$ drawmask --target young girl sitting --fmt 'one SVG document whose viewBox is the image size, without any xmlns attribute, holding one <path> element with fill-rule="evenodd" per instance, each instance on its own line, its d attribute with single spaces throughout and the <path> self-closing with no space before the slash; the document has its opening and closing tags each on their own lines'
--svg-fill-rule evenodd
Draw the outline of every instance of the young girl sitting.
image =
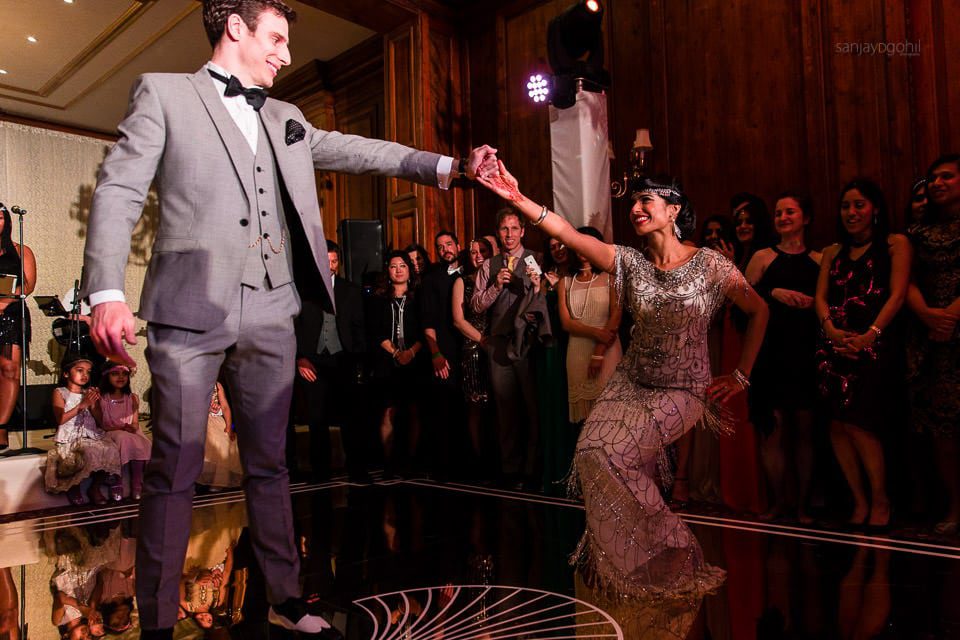
<svg viewBox="0 0 960 640">
<path fill-rule="evenodd" d="M 92 363 L 88 358 L 79 354 L 67 354 L 62 365 L 62 374 L 66 385 L 55 390 L 52 397 L 53 413 L 59 425 L 55 437 L 56 447 L 49 451 L 44 476 L 47 490 L 52 493 L 66 492 L 71 503 L 77 505 L 84 503 L 80 485 L 86 478 L 93 477 L 88 494 L 94 504 L 105 504 L 107 500 L 100 489 L 110 483 L 110 476 L 120 474 L 120 450 L 98 425 L 91 411 L 99 399 L 99 393 L 96 388 L 84 390 L 90 379 Z"/>
<path fill-rule="evenodd" d="M 131 392 L 130 382 L 131 370 L 125 365 L 107 361 L 104 366 L 99 386 L 100 392 L 99 402 L 93 409 L 95 416 L 103 429 L 119 449 L 121 466 L 129 465 L 131 496 L 134 500 L 140 500 L 142 489 L 144 468 L 151 456 L 151 442 L 141 431 L 138 418 L 139 398 Z M 116 501 L 123 500 L 122 483 L 118 475 L 118 480 L 110 489 L 112 499 Z"/>
</svg>

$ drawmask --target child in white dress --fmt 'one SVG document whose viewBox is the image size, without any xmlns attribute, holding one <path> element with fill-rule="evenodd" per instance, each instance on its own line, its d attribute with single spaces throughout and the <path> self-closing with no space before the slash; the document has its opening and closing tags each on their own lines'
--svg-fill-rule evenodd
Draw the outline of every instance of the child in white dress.
<svg viewBox="0 0 960 640">
<path fill-rule="evenodd" d="M 54 390 L 52 400 L 54 416 L 59 425 L 55 437 L 55 447 L 48 452 L 46 467 L 44 473 L 46 489 L 52 493 L 66 492 L 71 504 L 84 504 L 80 484 L 89 477 L 93 479 L 87 495 L 94 504 L 104 504 L 108 501 L 100 490 L 110 484 L 111 477 L 120 473 L 120 450 L 98 425 L 91 410 L 98 402 L 100 395 L 97 389 L 84 389 L 90 380 L 92 361 L 79 354 L 68 354 L 65 358 L 62 367 L 65 385 Z"/>
</svg>

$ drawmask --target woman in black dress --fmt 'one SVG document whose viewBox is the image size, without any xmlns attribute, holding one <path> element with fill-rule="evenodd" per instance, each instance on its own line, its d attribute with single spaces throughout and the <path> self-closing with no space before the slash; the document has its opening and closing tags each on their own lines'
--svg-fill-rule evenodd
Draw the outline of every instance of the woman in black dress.
<svg viewBox="0 0 960 640">
<path fill-rule="evenodd" d="M 890 345 L 891 325 L 904 301 L 909 281 L 911 249 L 905 235 L 889 233 L 888 211 L 883 193 L 876 184 L 868 180 L 853 180 L 841 192 L 838 228 L 839 242 L 824 250 L 816 293 L 816 311 L 822 327 L 824 339 L 817 354 L 820 391 L 826 402 L 831 417 L 831 439 L 835 454 L 853 495 L 854 507 L 849 523 L 884 528 L 889 523 L 890 507 L 885 486 L 884 455 L 881 440 L 890 412 L 891 376 L 895 355 Z M 862 480 L 861 465 L 870 486 L 869 501 Z"/>
<path fill-rule="evenodd" d="M 401 434 L 405 435 L 406 445 L 402 447 L 402 458 L 405 465 L 411 465 L 417 452 L 420 428 L 417 407 L 420 391 L 427 382 L 429 362 L 420 355 L 423 347 L 421 320 L 416 297 L 416 279 L 414 266 L 406 251 L 390 251 L 385 260 L 386 280 L 377 292 L 369 298 L 367 314 L 371 344 L 376 345 L 372 373 L 377 392 L 376 397 L 381 398 L 384 404 L 380 424 L 380 431 L 384 454 L 385 476 L 392 476 L 398 461 L 394 453 Z"/>
<path fill-rule="evenodd" d="M 30 316 L 24 302 L 9 298 L 0 298 L 0 450 L 9 447 L 7 425 L 15 408 L 20 388 L 21 357 L 22 329 L 25 323 L 27 346 L 31 338 Z M 32 293 L 36 284 L 36 261 L 33 253 L 28 246 L 15 244 L 12 240 L 12 229 L 11 216 L 5 207 L 0 207 L 0 274 L 16 276 L 19 284 L 13 293 L 17 295 L 24 293 L 28 295 Z M 22 261 L 24 283 L 19 283 Z"/>
<path fill-rule="evenodd" d="M 806 510 L 813 465 L 812 425 L 816 391 L 816 362 L 817 322 L 813 307 L 821 255 L 805 246 L 805 231 L 812 218 L 812 203 L 806 195 L 785 191 L 775 202 L 774 226 L 781 239 L 777 245 L 757 251 L 747 266 L 746 279 L 766 301 L 771 312 L 763 346 L 754 369 L 749 394 L 752 421 L 762 435 L 761 456 L 768 489 L 769 509 L 762 517 L 770 520 L 783 513 L 789 500 L 801 524 L 812 522 Z"/>
</svg>

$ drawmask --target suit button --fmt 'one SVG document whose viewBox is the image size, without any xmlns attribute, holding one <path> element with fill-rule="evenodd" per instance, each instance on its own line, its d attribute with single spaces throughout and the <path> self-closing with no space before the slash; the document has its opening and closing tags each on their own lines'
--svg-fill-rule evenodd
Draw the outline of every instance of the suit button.
<svg viewBox="0 0 960 640">
<path fill-rule="evenodd" d="M 249 222 L 247 219 L 241 219 L 240 221 L 240 225 L 244 227 L 248 226 Z"/>
<path fill-rule="evenodd" d="M 264 254 L 264 260 L 269 260 L 269 256 L 268 254 Z"/>
<path fill-rule="evenodd" d="M 269 233 L 264 233 L 263 236 L 264 239 L 269 239 Z"/>
<path fill-rule="evenodd" d="M 266 191 L 262 188 L 261 188 L 258 190 L 260 194 L 264 194 L 265 192 Z"/>
<path fill-rule="evenodd" d="M 258 173 L 262 172 L 262 168 L 258 166 L 257 165 L 256 170 Z"/>
<path fill-rule="evenodd" d="M 264 217 L 268 215 L 267 211 L 261 211 L 261 216 L 265 216 Z"/>
</svg>

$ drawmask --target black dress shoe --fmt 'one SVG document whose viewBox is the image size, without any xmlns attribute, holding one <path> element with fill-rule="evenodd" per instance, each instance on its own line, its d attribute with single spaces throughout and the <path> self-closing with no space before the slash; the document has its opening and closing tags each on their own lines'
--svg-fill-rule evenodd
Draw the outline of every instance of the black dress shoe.
<svg viewBox="0 0 960 640">
<path fill-rule="evenodd" d="M 141 640 L 173 640 L 173 628 L 157 629 L 141 629 L 140 636 Z"/>
<path fill-rule="evenodd" d="M 342 635 L 336 630 L 321 616 L 309 613 L 306 604 L 302 598 L 288 598 L 285 602 L 279 605 L 272 605 L 269 610 L 268 619 L 270 623 L 287 629 L 304 633 L 317 634 L 321 638 L 342 640 Z"/>
</svg>

